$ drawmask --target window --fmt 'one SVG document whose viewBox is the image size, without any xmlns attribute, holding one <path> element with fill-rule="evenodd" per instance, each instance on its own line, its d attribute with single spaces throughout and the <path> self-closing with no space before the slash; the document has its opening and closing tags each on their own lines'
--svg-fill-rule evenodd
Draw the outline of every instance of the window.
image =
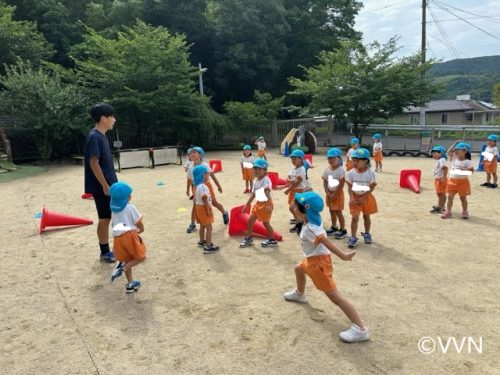
<svg viewBox="0 0 500 375">
<path fill-rule="evenodd" d="M 485 118 L 486 123 L 490 123 L 492 119 L 491 112 L 486 112 L 486 120 Z"/>
<path fill-rule="evenodd" d="M 443 113 L 441 116 L 441 123 L 444 124 L 448 124 L 448 113 Z"/>
<path fill-rule="evenodd" d="M 419 124 L 420 120 L 419 122 L 419 115 L 413 114 L 412 113 L 409 117 L 409 122 L 412 126 L 413 125 Z"/>
<path fill-rule="evenodd" d="M 464 114 L 465 116 L 465 121 L 470 122 L 474 121 L 473 120 L 473 113 L 466 113 Z"/>
</svg>

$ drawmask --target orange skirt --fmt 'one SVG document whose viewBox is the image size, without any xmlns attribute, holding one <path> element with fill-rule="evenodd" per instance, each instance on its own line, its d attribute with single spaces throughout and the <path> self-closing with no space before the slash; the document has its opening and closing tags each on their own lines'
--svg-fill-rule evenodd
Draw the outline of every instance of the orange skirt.
<svg viewBox="0 0 500 375">
<path fill-rule="evenodd" d="M 336 196 L 332 200 L 327 194 L 325 199 L 326 205 L 329 209 L 331 211 L 342 211 L 344 208 L 344 191 L 341 189 L 336 191 Z"/>
<path fill-rule="evenodd" d="M 458 193 L 459 197 L 463 197 L 471 194 L 470 182 L 467 178 L 463 179 L 456 179 L 450 178 L 447 182 L 446 192 L 449 193 Z"/>
<path fill-rule="evenodd" d="M 349 206 L 351 215 L 359 215 L 362 211 L 363 215 L 369 215 L 377 213 L 378 211 L 377 203 L 375 198 L 373 194 L 371 193 L 366 193 L 364 203 L 358 204 L 350 204 Z"/>
<path fill-rule="evenodd" d="M 250 212 L 256 216 L 257 220 L 261 221 L 262 223 L 266 223 L 270 222 L 272 214 L 273 206 L 273 204 L 269 202 L 256 202 L 256 204 L 252 207 L 252 211 Z"/>
<path fill-rule="evenodd" d="M 266 153 L 265 150 L 258 150 L 258 156 L 261 157 L 265 156 Z"/>
<path fill-rule="evenodd" d="M 249 168 L 243 168 L 243 174 L 242 172 L 243 180 L 246 181 L 253 181 L 254 177 L 254 173 L 253 169 Z"/>
<path fill-rule="evenodd" d="M 441 180 L 437 178 L 433 180 L 435 181 L 434 182 L 435 190 L 437 194 L 445 193 L 446 191 L 447 183 L 446 179 Z"/>
<path fill-rule="evenodd" d="M 383 160 L 383 156 L 382 152 L 378 152 L 373 154 L 374 160 L 374 161 L 379 162 Z"/>
<path fill-rule="evenodd" d="M 483 160 L 483 162 L 484 172 L 489 173 L 496 173 L 497 171 L 497 163 L 496 154 L 492 161 Z"/>
<path fill-rule="evenodd" d="M 200 205 L 196 204 L 195 206 L 196 214 L 196 219 L 199 224 L 203 226 L 209 225 L 213 223 L 214 219 L 213 212 L 209 215 L 206 213 L 206 209 L 204 205 Z"/>
<path fill-rule="evenodd" d="M 146 258 L 146 248 L 144 243 L 142 239 L 136 231 L 132 230 L 125 233 L 117 237 L 114 237 L 113 249 L 115 256 L 116 260 L 123 262 L 128 262 L 132 260 L 138 260 Z"/>
<path fill-rule="evenodd" d="M 288 196 L 288 204 L 291 204 L 295 199 L 295 195 L 296 193 L 300 193 L 304 192 L 304 189 L 293 189 L 289 191 Z"/>
<path fill-rule="evenodd" d="M 336 289 L 336 284 L 333 278 L 333 269 L 331 257 L 330 255 L 321 255 L 317 256 L 312 256 L 304 259 L 298 266 L 310 277 L 317 289 L 324 292 L 328 292 L 332 291 Z"/>
</svg>

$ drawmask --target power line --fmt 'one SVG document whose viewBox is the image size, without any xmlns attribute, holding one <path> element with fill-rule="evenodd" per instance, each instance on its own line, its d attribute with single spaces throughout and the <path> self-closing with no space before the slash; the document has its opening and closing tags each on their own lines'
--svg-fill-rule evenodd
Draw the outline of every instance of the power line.
<svg viewBox="0 0 500 375">
<path fill-rule="evenodd" d="M 399 1 L 393 4 L 391 4 L 378 8 L 369 10 L 372 11 L 377 11 L 386 9 L 394 6 L 400 5 L 405 1 L 403 0 L 404 1 Z"/>
<path fill-rule="evenodd" d="M 461 21 L 463 20 L 456 18 L 452 18 L 454 19 L 441 19 L 440 22 Z M 467 18 L 464 18 L 464 20 L 471 20 L 484 19 L 484 17 L 471 17 Z M 490 20 L 488 21 L 498 24 L 500 24 L 500 19 L 499 17 L 499 22 L 497 22 Z M 434 21 L 427 21 L 427 23 L 434 23 Z"/>
<path fill-rule="evenodd" d="M 470 15 L 477 16 L 478 18 L 489 19 L 496 19 L 500 17 L 500 16 L 491 16 L 482 15 L 472 12 L 464 10 L 448 4 L 442 2 L 437 0 L 429 0 L 437 4 L 442 4 L 440 5 L 445 6 L 456 10 Z"/>
</svg>

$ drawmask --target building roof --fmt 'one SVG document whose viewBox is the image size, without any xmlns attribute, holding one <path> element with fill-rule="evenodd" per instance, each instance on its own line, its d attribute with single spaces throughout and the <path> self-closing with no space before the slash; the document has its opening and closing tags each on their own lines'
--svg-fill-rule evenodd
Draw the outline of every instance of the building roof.
<svg viewBox="0 0 500 375">
<path fill-rule="evenodd" d="M 443 112 L 464 111 L 462 112 L 471 111 L 484 111 L 491 110 L 492 108 L 482 104 L 483 103 L 473 100 L 435 100 L 427 103 L 424 108 L 426 112 Z M 402 111 L 405 113 L 420 113 L 421 107 L 409 106 Z"/>
</svg>

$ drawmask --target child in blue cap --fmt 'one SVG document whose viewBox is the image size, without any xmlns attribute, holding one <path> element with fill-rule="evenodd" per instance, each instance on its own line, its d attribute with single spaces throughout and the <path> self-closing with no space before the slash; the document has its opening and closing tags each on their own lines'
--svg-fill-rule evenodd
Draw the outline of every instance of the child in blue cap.
<svg viewBox="0 0 500 375">
<path fill-rule="evenodd" d="M 289 172 L 284 194 L 289 196 L 288 197 L 289 210 L 295 217 L 289 222 L 295 225 L 290 230 L 291 233 L 299 233 L 302 224 L 295 216 L 293 208 L 294 204 L 294 198 L 296 193 L 303 192 L 310 187 L 307 180 L 307 171 L 304 165 L 304 161 L 305 155 L 303 151 L 299 149 L 294 149 L 290 155 L 290 158 L 293 165 Z"/>
<path fill-rule="evenodd" d="M 323 199 L 315 192 L 296 193 L 294 209 L 298 218 L 304 222 L 300 234 L 302 248 L 305 258 L 294 268 L 296 277 L 296 287 L 293 291 L 287 292 L 283 295 L 286 300 L 301 303 L 308 302 L 305 295 L 306 275 L 310 277 L 317 289 L 325 293 L 327 297 L 343 311 L 353 324 L 349 329 L 340 333 L 341 340 L 345 342 L 355 342 L 364 341 L 369 339 L 368 329 L 360 318 L 354 306 L 339 293 L 332 275 L 333 271 L 331 253 L 346 261 L 351 261 L 356 251 L 346 253 L 327 238 L 326 233 L 323 227 L 320 213 L 324 208 Z"/>
<path fill-rule="evenodd" d="M 138 290 L 141 286 L 141 282 L 132 278 L 132 268 L 143 262 L 146 258 L 146 248 L 142 238 L 138 235 L 144 231 L 143 217 L 134 205 L 129 203 L 131 198 L 132 188 L 124 182 L 120 181 L 113 184 L 109 189 L 112 227 L 112 232 L 114 240 L 114 251 L 116 259 L 118 262 L 111 276 L 111 282 L 125 273 L 128 282 L 125 289 L 128 294 Z"/>
<path fill-rule="evenodd" d="M 382 172 L 382 165 L 383 155 L 382 150 L 383 148 L 381 140 L 382 138 L 381 134 L 377 133 L 372 136 L 373 144 L 373 157 L 376 164 L 375 172 Z"/>
<path fill-rule="evenodd" d="M 447 176 L 448 172 L 447 159 L 446 149 L 442 146 L 437 145 L 432 148 L 431 155 L 436 161 L 434 168 L 434 183 L 435 189 L 438 199 L 438 205 L 432 207 L 431 213 L 437 213 L 441 214 L 445 210 L 446 196 Z"/>
<path fill-rule="evenodd" d="M 253 166 L 254 158 L 251 151 L 251 146 L 247 144 L 243 148 L 243 154 L 240 159 L 240 163 L 242 174 L 243 179 L 245 182 L 245 187 L 244 194 L 249 193 L 252 191 L 253 182 L 254 174 Z"/>
<path fill-rule="evenodd" d="M 497 140 L 497 135 L 492 134 L 487 137 L 487 143 L 486 147 L 484 151 L 482 163 L 486 174 L 486 182 L 480 185 L 489 188 L 497 188 L 497 159 L 499 151 L 496 144 Z M 491 177 L 493 177 L 493 183 L 491 183 Z M 492 158 L 488 161 L 488 156 Z"/>
<path fill-rule="evenodd" d="M 359 148 L 360 146 L 360 141 L 358 138 L 354 137 L 351 140 L 351 146 L 346 155 L 346 171 L 350 171 L 353 167 L 354 169 L 353 163 L 352 156 L 355 150 Z"/>
<path fill-rule="evenodd" d="M 342 165 L 342 153 L 340 149 L 336 148 L 332 148 L 327 151 L 328 166 L 324 171 L 322 176 L 323 180 L 323 185 L 326 196 L 325 200 L 330 212 L 332 225 L 326 232 L 328 236 L 334 236 L 338 239 L 344 238 L 347 234 L 345 227 L 345 219 L 342 212 L 344 208 L 344 198 L 345 172 Z M 337 228 L 337 218 L 339 226 Z"/>
</svg>

